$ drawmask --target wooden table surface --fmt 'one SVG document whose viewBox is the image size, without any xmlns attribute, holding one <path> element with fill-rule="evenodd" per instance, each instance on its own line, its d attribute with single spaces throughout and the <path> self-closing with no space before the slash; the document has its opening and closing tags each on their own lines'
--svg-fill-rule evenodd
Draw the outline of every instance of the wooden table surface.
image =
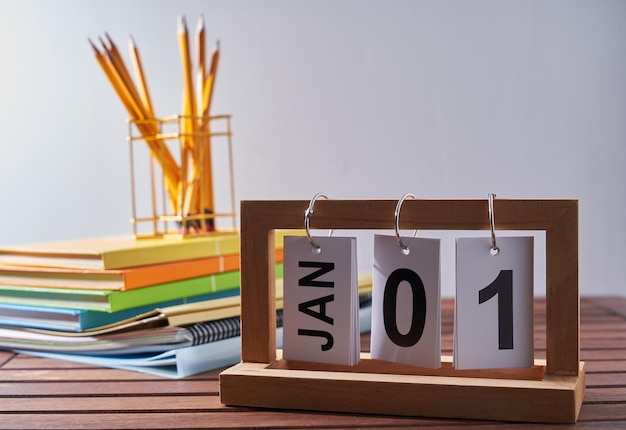
<svg viewBox="0 0 626 430">
<path fill-rule="evenodd" d="M 586 362 L 586 395 L 577 425 L 553 425 L 519 424 L 477 421 L 271 410 L 223 406 L 219 399 L 219 369 L 182 380 L 172 380 L 135 372 L 100 368 L 61 361 L 33 357 L 0 351 L 0 429 L 47 428 L 53 429 L 96 428 L 104 429 L 123 428 L 348 428 L 408 428 L 427 427 L 432 429 L 473 428 L 578 428 L 626 428 L 626 298 L 589 297 L 581 299 L 581 359 Z M 535 334 L 536 358 L 545 358 L 545 303 L 537 298 L 535 308 Z M 442 348 L 445 355 L 452 354 L 453 301 L 445 299 L 442 306 Z M 362 350 L 368 350 L 369 336 L 362 336 Z"/>
</svg>

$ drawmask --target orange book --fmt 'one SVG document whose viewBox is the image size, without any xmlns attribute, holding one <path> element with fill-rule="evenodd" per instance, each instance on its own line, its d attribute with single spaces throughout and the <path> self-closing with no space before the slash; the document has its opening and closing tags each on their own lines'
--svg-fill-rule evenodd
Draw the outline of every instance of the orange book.
<svg viewBox="0 0 626 430">
<path fill-rule="evenodd" d="M 103 289 L 122 291 L 198 277 L 239 270 L 240 266 L 239 254 L 226 255 L 135 267 L 116 270 L 101 270 L 7 265 L 0 265 L 0 285 L 31 286 L 60 288 Z M 276 262 L 283 262 L 283 249 L 276 249 Z"/>
</svg>

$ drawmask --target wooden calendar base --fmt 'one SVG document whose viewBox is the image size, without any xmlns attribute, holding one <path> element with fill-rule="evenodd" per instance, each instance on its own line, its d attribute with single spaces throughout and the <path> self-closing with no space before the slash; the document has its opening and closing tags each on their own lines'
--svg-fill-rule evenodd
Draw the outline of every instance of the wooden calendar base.
<svg viewBox="0 0 626 430">
<path fill-rule="evenodd" d="M 275 231 L 282 229 L 301 229 L 309 201 L 241 201 L 241 264 L 241 352 L 242 362 L 220 374 L 220 394 L 222 403 L 230 405 L 394 415 L 556 423 L 572 423 L 576 421 L 583 401 L 585 386 L 584 363 L 580 362 L 580 324 L 578 274 L 578 200 L 498 200 L 493 203 L 498 225 L 501 230 L 544 230 L 546 240 L 546 361 L 536 361 L 534 368 L 523 370 L 455 371 L 447 358 L 441 370 L 431 371 L 371 360 L 368 354 L 361 354 L 361 363 L 354 368 L 336 367 L 287 362 L 278 358 L 276 349 L 275 260 L 272 251 L 275 247 Z M 462 230 L 490 230 L 487 200 L 415 200 L 404 202 L 401 229 Z M 321 200 L 316 203 L 311 229 L 396 229 L 393 215 L 398 202 L 394 200 Z"/>
<path fill-rule="evenodd" d="M 221 373 L 220 378 L 220 401 L 226 405 L 393 415 L 554 423 L 575 423 L 583 401 L 585 387 L 584 363 L 580 362 L 578 376 L 563 376 L 545 375 L 545 360 L 535 360 L 535 367 L 528 369 L 457 371 L 451 367 L 451 357 L 444 357 L 441 369 L 432 370 L 372 360 L 367 353 L 362 353 L 360 362 L 356 367 L 337 366 L 279 360 L 274 363 L 261 363 L 243 362 Z"/>
</svg>

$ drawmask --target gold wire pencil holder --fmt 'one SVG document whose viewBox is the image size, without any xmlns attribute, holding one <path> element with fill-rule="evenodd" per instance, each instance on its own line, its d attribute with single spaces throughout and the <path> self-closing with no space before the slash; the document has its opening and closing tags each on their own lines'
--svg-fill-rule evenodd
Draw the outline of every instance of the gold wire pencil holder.
<svg viewBox="0 0 626 430">
<path fill-rule="evenodd" d="M 129 144 L 132 211 L 131 222 L 135 239 L 170 236 L 177 237 L 191 237 L 214 234 L 223 227 L 235 231 L 237 225 L 235 205 L 231 115 L 225 114 L 212 116 L 171 115 L 166 117 L 136 120 L 128 118 L 128 134 L 126 139 Z M 213 176 L 217 173 L 221 190 L 226 190 L 221 179 L 228 177 L 228 195 L 220 195 L 221 201 L 229 200 L 230 208 L 225 211 L 216 210 Z M 217 219 L 230 219 L 231 227 L 218 226 Z M 219 155 L 219 160 L 213 159 Z"/>
</svg>

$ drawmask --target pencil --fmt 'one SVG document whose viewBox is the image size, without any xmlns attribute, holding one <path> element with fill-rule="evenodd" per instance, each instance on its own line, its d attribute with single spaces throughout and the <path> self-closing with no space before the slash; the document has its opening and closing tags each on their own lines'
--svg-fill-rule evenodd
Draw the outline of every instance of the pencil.
<svg viewBox="0 0 626 430">
<path fill-rule="evenodd" d="M 137 102 L 133 97 L 129 89 L 120 75 L 119 66 L 115 68 L 113 54 L 102 40 L 103 51 L 100 51 L 92 41 L 88 39 L 97 60 L 102 69 L 117 93 L 124 106 L 125 106 L 130 117 L 135 120 L 141 120 L 145 119 L 141 109 Z M 174 209 L 176 206 L 176 190 L 178 186 L 178 167 L 176 162 L 163 142 L 150 138 L 145 139 L 150 149 L 153 156 L 160 165 L 163 171 L 166 185 L 170 194 L 170 201 Z M 150 137 L 155 135 L 157 131 L 156 125 L 152 123 L 139 122 L 136 125 L 143 137 Z"/>
<path fill-rule="evenodd" d="M 198 94 L 197 97 L 198 104 L 197 108 L 198 116 L 203 110 L 202 102 L 203 98 L 203 89 L 206 71 L 205 68 L 205 28 L 204 17 L 201 15 L 198 21 L 196 32 L 196 46 L 198 66 L 196 77 L 196 90 Z"/>
<path fill-rule="evenodd" d="M 132 36 L 129 38 L 129 51 L 137 82 L 139 83 L 139 94 L 143 105 L 144 105 L 146 112 L 148 118 L 155 118 L 152 102 L 145 77 L 144 71 L 138 49 Z"/>
<path fill-rule="evenodd" d="M 108 55 L 109 60 L 119 76 L 124 86 L 127 90 L 132 100 L 137 106 L 140 118 L 143 119 L 149 117 L 144 106 L 141 102 L 141 98 L 133 81 L 123 61 L 120 53 L 112 39 L 106 32 L 105 34 L 106 40 L 102 42 Z"/>
<path fill-rule="evenodd" d="M 188 215 L 196 211 L 195 204 L 196 186 L 198 179 L 198 171 L 196 162 L 195 145 L 194 139 L 196 128 L 196 120 L 195 97 L 192 74 L 192 66 L 190 53 L 189 38 L 185 16 L 180 16 L 178 22 L 178 33 L 179 45 L 184 81 L 183 112 L 184 118 L 182 122 L 183 128 L 183 138 L 182 142 L 183 150 L 182 159 L 181 179 L 186 182 L 183 186 L 179 188 L 181 195 L 179 195 L 179 208 L 182 200 L 181 214 Z"/>
<path fill-rule="evenodd" d="M 202 115 L 208 115 L 209 113 L 213 97 L 213 90 L 217 72 L 218 65 L 220 57 L 220 44 L 219 40 L 218 40 L 213 51 L 210 69 L 209 74 L 208 74 L 204 83 L 203 94 L 203 106 Z"/>
<path fill-rule="evenodd" d="M 108 66 L 104 57 L 104 55 L 89 38 L 88 41 L 94 51 L 95 57 L 97 61 L 115 90 L 118 96 L 126 108 L 129 113 L 134 117 L 134 110 L 132 106 L 123 91 L 117 80 Z"/>
<path fill-rule="evenodd" d="M 183 110 L 186 115 L 195 116 L 196 111 L 195 106 L 195 98 L 192 74 L 192 65 L 190 53 L 189 40 L 186 22 L 184 16 L 179 18 L 179 44 L 184 81 L 184 87 Z"/>
<path fill-rule="evenodd" d="M 214 211 L 214 194 L 213 189 L 212 166 L 210 131 L 210 109 L 213 96 L 213 90 L 220 56 L 219 51 L 219 40 L 218 40 L 213 51 L 209 73 L 206 77 L 203 84 L 202 117 L 207 119 L 203 124 L 202 131 L 209 135 L 203 142 L 202 181 L 203 186 L 201 199 L 203 203 L 203 209 L 208 209 L 212 214 Z"/>
<path fill-rule="evenodd" d="M 204 192 L 205 186 L 202 179 L 203 175 L 203 159 L 205 158 L 207 137 L 203 135 L 204 129 L 204 118 L 200 117 L 202 110 L 202 99 L 203 86 L 206 70 L 205 61 L 206 63 L 205 26 L 204 16 L 202 14 L 198 20 L 196 31 L 196 54 L 197 66 L 195 87 L 196 93 L 196 113 L 198 117 L 196 126 L 197 136 L 194 140 L 195 169 L 197 181 L 193 190 L 193 196 L 190 203 L 193 207 L 194 213 L 201 213 L 206 205 L 202 197 Z M 195 224 L 202 224 L 200 222 Z"/>
<path fill-rule="evenodd" d="M 210 122 L 208 115 L 204 108 L 204 93 L 206 77 L 206 54 L 205 31 L 205 23 L 204 18 L 202 15 L 198 22 L 196 34 L 196 43 L 198 64 L 197 77 L 197 110 L 199 117 L 198 125 L 201 136 L 198 140 L 196 157 L 200 174 L 199 186 L 197 190 L 196 205 L 197 212 L 209 213 L 213 213 L 214 206 L 213 201 L 212 178 L 211 151 L 210 128 Z M 207 219 L 204 223 L 204 230 L 212 230 L 214 227 L 213 219 Z"/>
</svg>

